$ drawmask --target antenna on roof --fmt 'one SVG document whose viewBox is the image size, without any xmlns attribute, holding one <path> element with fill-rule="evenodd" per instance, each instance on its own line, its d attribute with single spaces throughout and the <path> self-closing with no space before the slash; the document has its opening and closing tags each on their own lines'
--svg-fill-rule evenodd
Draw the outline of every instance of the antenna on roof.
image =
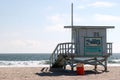
<svg viewBox="0 0 120 80">
<path fill-rule="evenodd" d="M 71 3 L 71 28 L 72 26 L 71 31 L 71 42 L 73 42 L 73 36 L 72 32 L 73 26 L 73 3 Z"/>
<path fill-rule="evenodd" d="M 73 28 L 73 3 L 71 3 L 71 25 Z"/>
</svg>

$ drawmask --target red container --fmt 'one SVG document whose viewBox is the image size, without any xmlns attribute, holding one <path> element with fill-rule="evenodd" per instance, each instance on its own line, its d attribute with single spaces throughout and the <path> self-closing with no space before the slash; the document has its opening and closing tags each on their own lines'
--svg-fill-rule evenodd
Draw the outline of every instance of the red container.
<svg viewBox="0 0 120 80">
<path fill-rule="evenodd" d="M 80 63 L 78 63 L 76 67 L 76 71 L 78 75 L 84 75 L 85 74 L 84 69 L 84 64 Z"/>
</svg>

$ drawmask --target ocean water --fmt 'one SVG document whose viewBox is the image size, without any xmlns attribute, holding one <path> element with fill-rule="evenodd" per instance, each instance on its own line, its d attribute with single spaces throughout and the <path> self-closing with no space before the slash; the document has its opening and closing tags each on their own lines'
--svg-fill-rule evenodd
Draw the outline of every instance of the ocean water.
<svg viewBox="0 0 120 80">
<path fill-rule="evenodd" d="M 111 66 L 120 66 L 120 53 L 113 53 L 113 55 L 108 58 L 108 65 Z"/>
<path fill-rule="evenodd" d="M 41 54 L 43 53 L 39 54 L 33 54 L 35 53 L 31 54 L 22 54 L 24 53 L 20 54 L 16 53 L 18 54 L 0 54 L 0 67 L 38 67 L 45 66 L 49 66 L 49 58 L 51 54 L 45 54 L 47 53 Z M 110 57 L 109 57 L 108 61 L 108 65 L 111 66 L 120 66 L 120 54 L 118 53 L 119 54 L 114 54 Z"/>
<path fill-rule="evenodd" d="M 23 54 L 18 53 L 20 54 L 16 53 L 18 54 L 13 53 L 15 54 L 0 54 L 0 67 L 36 67 L 45 66 L 49 66 L 49 58 L 51 54 L 45 54 L 47 53 L 41 54 L 43 53 L 39 54 L 35 54 L 34 53 L 32 54 L 27 54 L 29 53 L 25 54 L 21 53 Z"/>
</svg>

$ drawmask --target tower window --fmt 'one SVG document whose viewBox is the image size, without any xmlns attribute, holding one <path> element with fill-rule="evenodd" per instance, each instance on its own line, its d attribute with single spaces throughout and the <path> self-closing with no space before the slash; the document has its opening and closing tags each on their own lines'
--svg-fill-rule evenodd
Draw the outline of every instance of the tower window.
<svg viewBox="0 0 120 80">
<path fill-rule="evenodd" d="M 94 37 L 99 37 L 99 32 L 94 32 Z"/>
</svg>

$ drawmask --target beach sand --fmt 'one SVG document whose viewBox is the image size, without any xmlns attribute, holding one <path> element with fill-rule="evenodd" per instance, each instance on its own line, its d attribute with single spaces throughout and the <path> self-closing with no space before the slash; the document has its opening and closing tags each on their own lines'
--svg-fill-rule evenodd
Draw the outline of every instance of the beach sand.
<svg viewBox="0 0 120 80">
<path fill-rule="evenodd" d="M 108 72 L 102 72 L 103 69 L 100 67 L 99 66 L 97 70 L 99 71 L 97 73 L 93 71 L 93 68 L 95 67 L 88 66 L 86 67 L 85 68 L 85 75 L 78 75 L 76 74 L 76 70 L 72 71 L 71 71 L 69 67 L 67 67 L 67 70 L 57 69 L 51 69 L 48 67 L 1 67 L 0 70 L 0 80 L 120 80 L 120 66 L 112 67 L 114 66 L 109 67 L 111 66 L 108 67 Z"/>
</svg>

